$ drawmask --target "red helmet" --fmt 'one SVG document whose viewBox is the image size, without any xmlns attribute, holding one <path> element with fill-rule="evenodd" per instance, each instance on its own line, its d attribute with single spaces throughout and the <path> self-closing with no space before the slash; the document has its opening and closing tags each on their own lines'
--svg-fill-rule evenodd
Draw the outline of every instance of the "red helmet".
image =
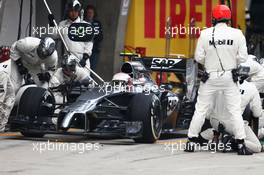
<svg viewBox="0 0 264 175">
<path fill-rule="evenodd" d="M 230 20 L 231 18 L 231 11 L 228 6 L 224 5 L 217 5 L 213 10 L 212 14 L 214 19 L 218 21 L 221 20 Z"/>
</svg>

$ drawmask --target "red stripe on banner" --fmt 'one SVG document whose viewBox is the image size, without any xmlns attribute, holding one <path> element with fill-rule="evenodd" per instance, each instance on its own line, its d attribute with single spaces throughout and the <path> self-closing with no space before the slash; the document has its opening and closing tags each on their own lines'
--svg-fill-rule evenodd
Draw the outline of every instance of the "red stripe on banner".
<svg viewBox="0 0 264 175">
<path fill-rule="evenodd" d="M 207 27 L 211 27 L 212 25 L 212 7 L 213 9 L 212 4 L 212 0 L 206 0 L 206 25 Z"/>
<path fill-rule="evenodd" d="M 196 12 L 196 6 L 200 5 L 201 7 L 202 3 L 202 0 L 192 0 L 192 2 L 190 4 L 190 21 L 193 17 L 194 18 L 196 19 L 194 20 L 198 22 L 199 20 L 201 23 L 202 19 L 202 13 L 200 12 Z"/>
<path fill-rule="evenodd" d="M 232 0 L 232 8 L 231 6 L 232 10 L 231 8 L 232 12 L 231 10 L 232 13 L 233 27 L 237 27 L 237 0 Z"/>
<path fill-rule="evenodd" d="M 166 20 L 166 0 L 160 0 L 160 35 L 159 33 L 160 37 L 161 38 L 165 38 L 165 34 Z"/>
<path fill-rule="evenodd" d="M 145 25 L 145 38 L 155 38 L 155 15 L 156 3 L 155 5 L 156 1 L 154 0 L 145 0 L 145 23 L 144 21 Z"/>
<path fill-rule="evenodd" d="M 178 0 L 170 0 L 170 13 L 172 25 L 174 27 L 178 27 L 179 37 L 182 38 L 186 38 L 186 34 L 184 30 L 185 30 L 184 23 L 186 15 L 186 1 Z M 176 12 L 176 6 L 179 6 L 180 12 Z"/>
<path fill-rule="evenodd" d="M 195 22 L 202 22 L 202 14 L 201 12 L 197 12 L 196 9 L 197 6 L 201 6 L 202 4 L 202 0 L 192 0 L 192 3 L 190 3 L 190 17 L 189 21 L 191 22 L 191 19 L 194 18 L 195 20 Z M 201 34 L 196 31 L 192 29 L 191 28 L 192 35 L 193 33 L 196 37 L 197 39 L 199 36 Z M 190 27 L 194 27 L 196 26 L 192 26 Z"/>
</svg>

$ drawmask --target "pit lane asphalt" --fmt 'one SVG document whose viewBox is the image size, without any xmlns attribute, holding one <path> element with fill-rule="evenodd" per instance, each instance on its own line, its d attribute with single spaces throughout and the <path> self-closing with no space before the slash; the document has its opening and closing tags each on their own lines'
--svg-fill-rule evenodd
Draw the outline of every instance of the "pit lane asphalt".
<svg viewBox="0 0 264 175">
<path fill-rule="evenodd" d="M 252 156 L 238 156 L 234 153 L 213 153 L 206 151 L 191 153 L 186 153 L 173 147 L 182 143 L 186 142 L 186 139 L 166 139 L 158 141 L 156 144 L 135 144 L 132 140 L 126 139 L 116 139 L 88 138 L 76 136 L 48 135 L 40 139 L 23 138 L 19 133 L 5 133 L 0 135 L 0 175 L 11 175 L 15 174 L 24 175 L 43 175 L 54 174 L 58 175 L 73 174 L 96 175 L 109 174 L 150 175 L 161 174 L 165 175 L 170 174 L 193 174 L 197 175 L 212 174 L 226 175 L 247 174 L 263 174 L 264 170 L 264 154 L 260 153 Z M 53 149 L 42 151 L 38 150 L 36 145 L 40 146 L 42 144 L 47 146 L 48 143 L 53 145 L 58 144 L 71 144 L 88 145 L 85 152 L 80 151 L 82 147 L 78 149 L 65 150 Z M 95 143 L 97 148 L 90 146 Z"/>
</svg>

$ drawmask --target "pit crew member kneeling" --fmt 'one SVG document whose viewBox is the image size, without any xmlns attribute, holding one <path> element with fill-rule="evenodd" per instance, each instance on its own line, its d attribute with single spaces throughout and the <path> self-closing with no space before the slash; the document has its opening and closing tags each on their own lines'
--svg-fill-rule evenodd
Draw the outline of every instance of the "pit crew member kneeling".
<svg viewBox="0 0 264 175">
<path fill-rule="evenodd" d="M 238 144 L 234 137 L 235 132 L 232 123 L 229 118 L 230 114 L 226 109 L 227 107 L 224 100 L 223 96 L 223 92 L 219 92 L 216 98 L 218 99 L 214 106 L 212 112 L 207 116 L 213 128 L 210 128 L 200 133 L 200 139 L 201 143 L 208 143 L 209 139 L 216 145 L 221 141 L 222 146 L 224 152 L 238 149 Z M 241 99 L 241 110 L 247 112 L 246 109 L 248 107 L 253 114 L 253 117 L 259 118 L 259 120 L 264 120 L 264 112 L 262 106 L 261 100 L 257 89 L 255 85 L 250 82 L 245 81 L 240 85 Z M 250 153 L 258 153 L 262 151 L 262 147 L 258 138 L 252 130 L 249 125 L 248 121 L 244 120 L 244 129 L 246 134 L 245 141 L 245 145 Z"/>
<path fill-rule="evenodd" d="M 87 86 L 92 83 L 92 80 L 89 75 L 85 69 L 78 66 L 77 65 L 76 57 L 73 55 L 64 55 L 62 61 L 61 66 L 62 67 L 57 70 L 56 71 L 52 77 L 49 83 L 49 88 L 53 89 L 57 89 L 57 92 L 54 92 L 54 96 L 57 104 L 64 104 L 66 101 L 67 94 L 70 89 L 75 86 L 82 85 Z"/>
</svg>

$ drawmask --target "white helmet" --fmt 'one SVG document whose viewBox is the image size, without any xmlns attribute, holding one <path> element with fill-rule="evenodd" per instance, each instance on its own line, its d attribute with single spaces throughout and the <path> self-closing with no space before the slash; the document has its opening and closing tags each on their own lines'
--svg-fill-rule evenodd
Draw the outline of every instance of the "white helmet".
<svg viewBox="0 0 264 175">
<path fill-rule="evenodd" d="M 40 41 L 39 45 L 37 49 L 37 53 L 40 58 L 43 59 L 47 58 L 47 57 L 52 55 L 54 52 L 56 48 L 56 46 L 55 42 L 52 38 L 48 37 L 44 37 L 46 38 L 42 38 Z"/>
<path fill-rule="evenodd" d="M 126 82 L 126 83 L 130 81 L 131 78 L 128 74 L 120 72 L 120 73 L 115 74 L 112 79 L 112 81 L 121 81 Z"/>
<path fill-rule="evenodd" d="M 64 55 L 61 63 L 61 66 L 64 74 L 69 75 L 75 74 L 77 65 L 76 58 L 74 55 Z"/>
</svg>

